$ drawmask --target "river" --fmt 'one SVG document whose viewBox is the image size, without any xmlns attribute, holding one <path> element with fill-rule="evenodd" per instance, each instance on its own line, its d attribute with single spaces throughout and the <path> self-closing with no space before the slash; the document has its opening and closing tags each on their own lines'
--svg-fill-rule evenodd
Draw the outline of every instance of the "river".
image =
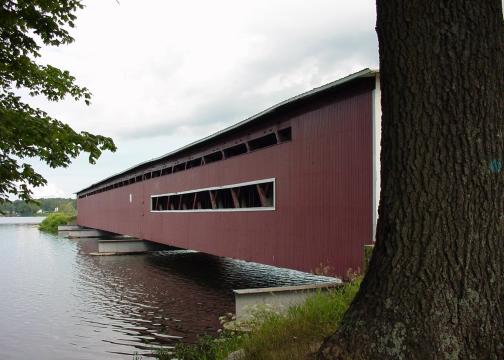
<svg viewBox="0 0 504 360">
<path fill-rule="evenodd" d="M 303 273 L 188 251 L 167 251 L 138 255 L 106 256 L 90 256 L 86 250 L 96 245 L 96 239 L 72 240 L 40 232 L 36 225 L 42 218 L 0 218 L 0 360 L 51 359 L 49 360 L 132 359 L 134 354 L 150 356 L 153 347 L 171 347 L 178 342 L 192 342 L 201 334 L 215 334 L 219 327 L 218 316 L 234 311 L 233 289 L 265 287 L 320 281 L 324 279 Z"/>
</svg>

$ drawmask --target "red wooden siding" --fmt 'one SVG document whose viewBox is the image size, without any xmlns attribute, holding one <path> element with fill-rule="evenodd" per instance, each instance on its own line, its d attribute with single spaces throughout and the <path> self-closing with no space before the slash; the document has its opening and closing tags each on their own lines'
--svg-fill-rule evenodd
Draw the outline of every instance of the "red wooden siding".
<svg viewBox="0 0 504 360">
<path fill-rule="evenodd" d="M 154 178 L 78 199 L 78 224 L 86 226 L 131 235 L 157 242 L 229 257 L 307 271 L 315 270 L 320 264 L 331 266 L 338 275 L 344 275 L 349 270 L 362 267 L 363 245 L 372 243 L 372 85 L 368 81 L 365 86 L 354 86 L 303 103 L 288 111 L 269 118 L 254 127 L 254 131 L 272 129 L 279 123 L 291 125 L 292 140 L 231 158 L 173 174 Z M 150 195 L 168 193 L 233 184 L 270 178 L 276 178 L 276 211 L 150 213 Z M 238 132 L 221 141 L 230 142 L 243 135 Z M 132 193 L 132 203 L 128 200 Z"/>
</svg>

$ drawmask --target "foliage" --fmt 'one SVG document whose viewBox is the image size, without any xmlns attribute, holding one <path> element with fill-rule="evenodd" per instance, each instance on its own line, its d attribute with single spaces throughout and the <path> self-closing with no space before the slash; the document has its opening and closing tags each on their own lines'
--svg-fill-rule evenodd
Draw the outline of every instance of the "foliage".
<svg viewBox="0 0 504 360">
<path fill-rule="evenodd" d="M 319 292 L 309 297 L 303 305 L 290 308 L 284 313 L 279 313 L 268 311 L 259 311 L 254 314 L 253 327 L 251 333 L 241 333 L 225 330 L 215 339 L 208 336 L 201 337 L 196 344 L 180 344 L 175 347 L 174 354 L 161 350 L 155 353 L 159 360 L 165 360 L 175 358 L 187 360 L 206 359 L 226 359 L 230 353 L 242 349 L 246 352 L 244 359 L 306 359 L 307 355 L 316 351 L 323 340 L 335 331 L 343 315 L 348 308 L 360 286 L 360 279 L 356 279 L 336 289 L 325 292 Z"/>
<path fill-rule="evenodd" d="M 91 94 L 88 89 L 75 84 L 75 78 L 67 71 L 61 70 L 50 65 L 42 65 L 34 62 L 40 55 L 41 44 L 48 46 L 58 46 L 71 43 L 73 39 L 66 28 L 74 26 L 75 12 L 83 7 L 80 0 L 12 1 L 3 1 L 0 10 L 0 199 L 0 203 L 8 201 L 9 194 L 17 195 L 20 199 L 30 201 L 32 192 L 29 186 L 37 187 L 45 185 L 47 180 L 22 159 L 37 157 L 53 168 L 66 166 L 83 151 L 89 154 L 89 162 L 94 164 L 104 150 L 115 151 L 116 147 L 110 138 L 85 132 L 76 132 L 69 126 L 51 117 L 39 108 L 34 108 L 22 101 L 19 95 L 20 88 L 32 96 L 43 96 L 52 101 L 63 100 L 67 95 L 76 100 L 83 99 L 86 104 L 90 103 Z"/>
<path fill-rule="evenodd" d="M 57 213 L 53 213 L 48 215 L 39 225 L 40 230 L 52 233 L 58 233 L 58 225 L 65 225 L 70 223 L 74 221 L 76 217 L 72 214 L 63 213 L 59 212 Z"/>
<path fill-rule="evenodd" d="M 0 205 L 0 213 L 7 215 L 22 216 L 26 216 L 45 215 L 43 214 L 54 212 L 57 207 L 59 211 L 70 214 L 76 215 L 76 200 L 67 198 L 44 198 L 40 199 L 35 199 L 35 202 L 28 203 L 24 201 L 18 200 L 11 202 L 6 202 Z M 41 214 L 37 214 L 39 210 L 42 210 Z"/>
</svg>

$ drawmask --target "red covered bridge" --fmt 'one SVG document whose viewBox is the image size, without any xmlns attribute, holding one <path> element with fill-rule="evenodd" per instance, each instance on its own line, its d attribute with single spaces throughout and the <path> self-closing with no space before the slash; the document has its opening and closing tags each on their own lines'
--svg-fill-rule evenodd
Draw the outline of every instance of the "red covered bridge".
<svg viewBox="0 0 504 360">
<path fill-rule="evenodd" d="M 137 237 L 155 242 L 208 253 L 305 271 L 310 271 L 327 264 L 339 275 L 344 275 L 348 269 L 362 268 L 363 245 L 373 243 L 379 184 L 380 96 L 378 71 L 367 69 L 289 99 L 237 124 L 161 157 L 145 162 L 105 179 L 78 192 L 78 225 Z"/>
</svg>

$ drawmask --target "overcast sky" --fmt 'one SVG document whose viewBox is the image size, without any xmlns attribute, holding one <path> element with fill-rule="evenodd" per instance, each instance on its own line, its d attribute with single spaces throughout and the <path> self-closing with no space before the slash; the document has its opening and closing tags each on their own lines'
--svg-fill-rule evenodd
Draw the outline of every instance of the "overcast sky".
<svg viewBox="0 0 504 360">
<path fill-rule="evenodd" d="M 367 67 L 378 68 L 378 48 L 375 30 L 375 0 L 344 1 L 338 0 L 287 1 L 279 0 L 230 1 L 216 0 L 155 1 L 109 0 L 84 1 L 86 8 L 77 13 L 78 19 L 72 33 L 76 41 L 68 46 L 44 49 L 42 61 L 68 70 L 76 77 L 79 84 L 88 87 L 93 94 L 91 107 L 71 100 L 51 104 L 41 99 L 28 100 L 78 130 L 84 130 L 112 137 L 118 146 L 117 153 L 105 153 L 95 165 L 88 164 L 86 156 L 81 156 L 67 169 L 51 169 L 36 160 L 33 165 L 48 179 L 48 186 L 34 190 L 35 197 L 67 196 L 101 179 L 138 163 L 161 155 L 253 115 L 285 99 Z"/>
</svg>

